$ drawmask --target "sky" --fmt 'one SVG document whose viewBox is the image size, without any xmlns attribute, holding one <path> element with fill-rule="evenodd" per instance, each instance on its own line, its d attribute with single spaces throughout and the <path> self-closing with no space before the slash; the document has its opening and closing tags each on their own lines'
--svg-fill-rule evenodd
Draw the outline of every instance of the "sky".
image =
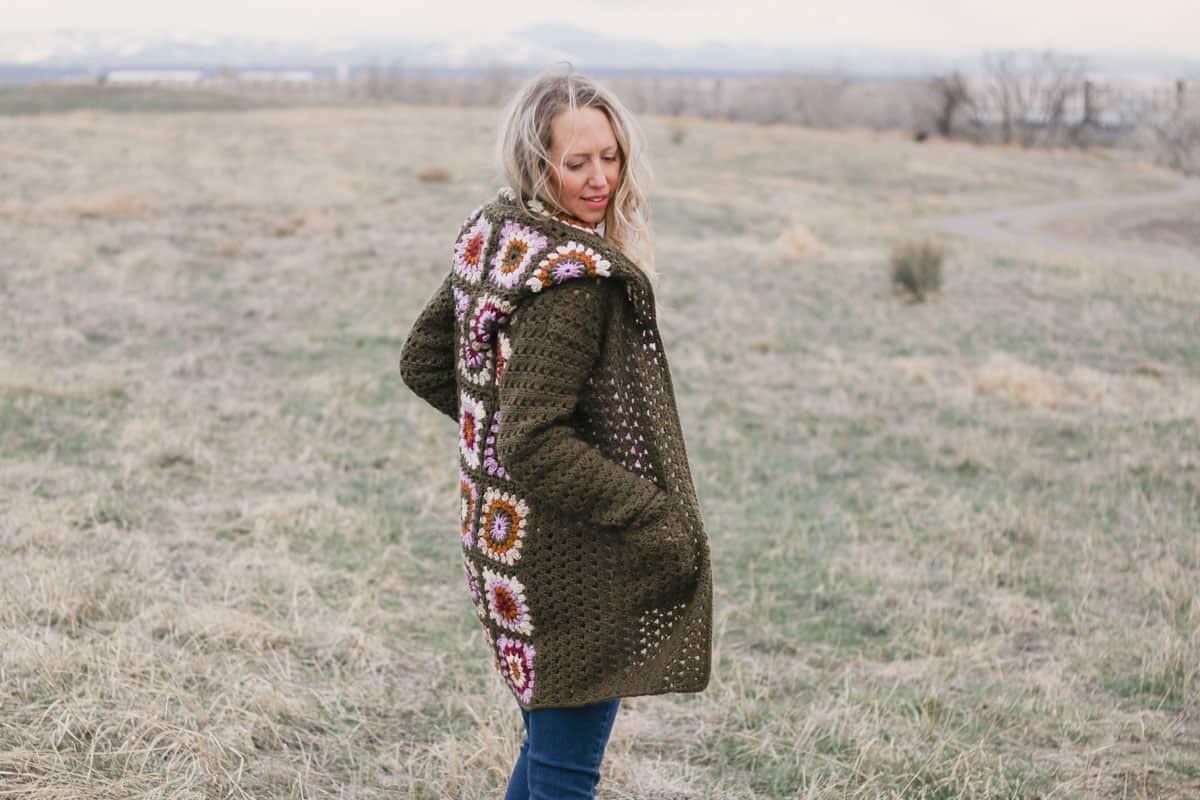
<svg viewBox="0 0 1200 800">
<path fill-rule="evenodd" d="M 563 22 L 604 33 L 674 45 L 718 42 L 805 45 L 855 45 L 960 54 L 985 48 L 1049 48 L 1070 52 L 1153 53 L 1200 58 L 1200 0 L 1001 0 L 844 0 L 820 2 L 761 0 L 557 0 L 553 3 L 488 0 L 457 0 L 437 3 L 406 0 L 212 0 L 185 3 L 157 0 L 3 0 L 0 34 L 63 28 L 160 30 L 247 35 L 286 40 L 369 34 L 406 39 L 467 42 L 494 38 L 496 33 L 545 22 Z"/>
</svg>

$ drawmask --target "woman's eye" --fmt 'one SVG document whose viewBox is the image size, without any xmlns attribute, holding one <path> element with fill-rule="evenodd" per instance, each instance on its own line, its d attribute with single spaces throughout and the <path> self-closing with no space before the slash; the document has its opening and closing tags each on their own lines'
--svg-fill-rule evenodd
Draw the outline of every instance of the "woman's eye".
<svg viewBox="0 0 1200 800">
<path fill-rule="evenodd" d="M 567 168 L 571 170 L 575 170 L 580 168 L 583 165 L 580 163 L 577 163 L 573 164 L 567 164 Z"/>
</svg>

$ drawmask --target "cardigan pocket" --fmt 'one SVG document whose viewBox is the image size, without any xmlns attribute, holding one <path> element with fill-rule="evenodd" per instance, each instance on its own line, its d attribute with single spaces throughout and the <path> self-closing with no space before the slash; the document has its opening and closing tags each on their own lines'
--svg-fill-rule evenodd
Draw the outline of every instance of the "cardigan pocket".
<svg viewBox="0 0 1200 800">
<path fill-rule="evenodd" d="M 629 528 L 624 535 L 625 542 L 630 546 L 634 572 L 649 585 L 663 591 L 679 585 L 682 580 L 693 576 L 697 560 L 696 544 L 687 515 L 673 493 L 667 497 L 667 512 L 648 524 Z"/>
</svg>

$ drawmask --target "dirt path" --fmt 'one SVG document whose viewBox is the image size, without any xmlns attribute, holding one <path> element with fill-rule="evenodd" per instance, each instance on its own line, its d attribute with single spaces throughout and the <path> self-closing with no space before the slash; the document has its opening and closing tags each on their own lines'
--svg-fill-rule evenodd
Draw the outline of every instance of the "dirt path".
<svg viewBox="0 0 1200 800">
<path fill-rule="evenodd" d="M 1200 180 L 1183 180 L 1172 190 L 1150 194 L 1108 197 L 953 216 L 940 219 L 936 225 L 945 232 L 1006 243 L 1041 247 L 1103 260 L 1179 269 L 1200 273 Z"/>
</svg>

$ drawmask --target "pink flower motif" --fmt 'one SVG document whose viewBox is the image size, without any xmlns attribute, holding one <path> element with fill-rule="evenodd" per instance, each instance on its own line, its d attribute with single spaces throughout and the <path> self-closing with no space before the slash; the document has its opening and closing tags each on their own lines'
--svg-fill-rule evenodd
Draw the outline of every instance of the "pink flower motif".
<svg viewBox="0 0 1200 800">
<path fill-rule="evenodd" d="M 503 575 L 483 567 L 484 590 L 487 608 L 493 620 L 503 628 L 529 636 L 534 632 L 530 612 L 525 597 L 525 587 L 517 578 Z"/>
<path fill-rule="evenodd" d="M 469 345 L 471 344 L 464 340 L 462 344 L 462 361 L 468 370 L 478 370 L 486 366 L 489 360 L 489 352 L 485 350 L 477 350 Z"/>
<path fill-rule="evenodd" d="M 475 309 L 471 316 L 468 329 L 468 339 L 471 347 L 478 351 L 483 351 L 491 349 L 493 331 L 499 326 L 506 325 L 513 309 L 512 304 L 492 295 L 484 294 L 477 300 Z"/>
<path fill-rule="evenodd" d="M 534 645 L 501 634 L 496 641 L 496 650 L 499 657 L 500 669 L 510 687 L 520 700 L 526 703 L 531 702 L 535 684 L 535 664 L 536 650 Z"/>
</svg>

